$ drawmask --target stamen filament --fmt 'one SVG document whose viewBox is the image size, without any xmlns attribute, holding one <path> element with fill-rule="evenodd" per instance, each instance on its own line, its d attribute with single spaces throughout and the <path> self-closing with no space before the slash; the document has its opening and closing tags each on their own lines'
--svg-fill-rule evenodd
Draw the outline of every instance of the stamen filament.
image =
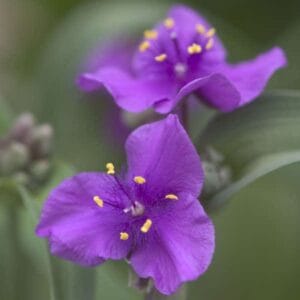
<svg viewBox="0 0 300 300">
<path fill-rule="evenodd" d="M 146 179 L 144 177 L 140 176 L 135 176 L 134 179 L 135 183 L 140 184 L 142 184 L 146 183 Z"/>
<path fill-rule="evenodd" d="M 102 208 L 104 205 L 104 201 L 98 196 L 94 196 L 93 199 L 96 204 L 100 207 Z"/>
<path fill-rule="evenodd" d="M 126 232 L 120 232 L 120 240 L 125 240 L 123 241 L 128 240 L 129 236 L 130 235 Z"/>
<path fill-rule="evenodd" d="M 163 62 L 167 57 L 168 56 L 164 53 L 161 54 L 156 56 L 155 57 L 155 61 L 159 62 Z"/>
<path fill-rule="evenodd" d="M 107 174 L 111 175 L 115 174 L 115 169 L 113 164 L 111 163 L 107 163 L 106 166 L 107 170 Z"/>
<path fill-rule="evenodd" d="M 148 48 L 149 50 L 150 44 L 148 41 L 143 41 L 139 46 L 139 51 L 142 52 L 146 51 Z"/>
<path fill-rule="evenodd" d="M 141 228 L 141 232 L 146 233 L 149 231 L 152 225 L 152 223 L 151 219 L 147 219 Z"/>
<path fill-rule="evenodd" d="M 155 30 L 145 30 L 144 32 L 144 36 L 146 39 L 155 40 L 156 40 L 158 36 L 158 32 Z"/>
<path fill-rule="evenodd" d="M 167 194 L 165 197 L 165 199 L 176 200 L 178 200 L 178 197 L 174 194 Z"/>
</svg>

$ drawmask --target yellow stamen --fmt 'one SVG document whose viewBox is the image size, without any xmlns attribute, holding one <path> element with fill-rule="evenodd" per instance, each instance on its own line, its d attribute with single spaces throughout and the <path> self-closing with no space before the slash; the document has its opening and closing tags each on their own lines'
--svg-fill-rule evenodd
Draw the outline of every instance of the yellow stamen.
<svg viewBox="0 0 300 300">
<path fill-rule="evenodd" d="M 111 175 L 115 174 L 115 169 L 113 164 L 111 163 L 107 163 L 106 166 L 107 170 L 107 174 Z"/>
<path fill-rule="evenodd" d="M 192 55 L 193 54 L 197 54 L 201 52 L 202 51 L 202 47 L 198 44 L 194 43 L 187 48 L 188 53 Z"/>
<path fill-rule="evenodd" d="M 147 219 L 143 225 L 140 230 L 142 231 L 140 232 L 147 233 L 149 231 L 152 225 L 152 221 L 149 219 Z"/>
<path fill-rule="evenodd" d="M 172 29 L 174 27 L 175 23 L 173 19 L 172 18 L 168 18 L 164 20 L 164 26 L 168 29 Z"/>
<path fill-rule="evenodd" d="M 147 39 L 153 40 L 157 39 L 158 35 L 158 32 L 154 30 L 145 30 L 144 33 L 144 37 Z"/>
<path fill-rule="evenodd" d="M 104 204 L 103 200 L 98 196 L 94 196 L 93 199 L 98 206 L 102 208 Z"/>
<path fill-rule="evenodd" d="M 146 179 L 144 177 L 140 176 L 135 176 L 134 179 L 135 183 L 140 184 L 142 184 L 146 183 Z"/>
<path fill-rule="evenodd" d="M 197 33 L 202 34 L 204 34 L 206 31 L 205 27 L 201 24 L 196 24 L 196 29 Z"/>
<path fill-rule="evenodd" d="M 161 54 L 157 56 L 155 56 L 155 61 L 159 62 L 163 62 L 167 57 L 168 56 L 164 53 L 162 54 Z"/>
<path fill-rule="evenodd" d="M 143 41 L 139 46 L 139 51 L 142 52 L 146 51 L 148 48 L 149 50 L 150 44 L 148 41 Z"/>
<path fill-rule="evenodd" d="M 210 38 L 214 36 L 216 32 L 215 28 L 212 28 L 207 31 L 206 36 L 208 38 Z"/>
<path fill-rule="evenodd" d="M 128 240 L 129 236 L 130 235 L 126 232 L 120 232 L 120 239 L 126 241 L 124 240 Z"/>
<path fill-rule="evenodd" d="M 212 38 L 210 38 L 206 44 L 205 48 L 207 49 L 205 50 L 210 50 L 213 46 L 214 42 Z"/>
<path fill-rule="evenodd" d="M 169 194 L 165 196 L 165 199 L 176 200 L 178 200 L 178 197 L 174 194 Z"/>
</svg>

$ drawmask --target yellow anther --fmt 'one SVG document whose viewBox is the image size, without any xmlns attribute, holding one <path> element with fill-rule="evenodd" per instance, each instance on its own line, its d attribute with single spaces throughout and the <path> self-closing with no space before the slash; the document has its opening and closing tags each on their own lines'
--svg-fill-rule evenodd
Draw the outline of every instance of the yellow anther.
<svg viewBox="0 0 300 300">
<path fill-rule="evenodd" d="M 134 179 L 135 183 L 140 184 L 142 184 L 146 183 L 146 179 L 144 177 L 140 176 L 135 176 Z"/>
<path fill-rule="evenodd" d="M 196 29 L 197 33 L 202 34 L 204 34 L 206 31 L 205 27 L 201 24 L 196 24 Z"/>
<path fill-rule="evenodd" d="M 206 33 L 206 37 L 209 38 L 213 37 L 214 36 L 216 32 L 215 28 L 213 28 L 209 29 Z"/>
<path fill-rule="evenodd" d="M 94 196 L 93 199 L 98 206 L 102 208 L 104 204 L 103 200 L 98 196 Z"/>
<path fill-rule="evenodd" d="M 174 194 L 169 194 L 165 196 L 165 199 L 176 200 L 178 200 L 178 197 Z"/>
<path fill-rule="evenodd" d="M 149 219 L 147 219 L 143 225 L 140 230 L 142 231 L 140 232 L 147 233 L 149 231 L 152 225 L 152 221 Z"/>
<path fill-rule="evenodd" d="M 202 51 L 202 47 L 198 44 L 194 43 L 187 48 L 188 53 L 192 55 L 193 54 L 197 54 L 201 52 Z"/>
<path fill-rule="evenodd" d="M 168 18 L 164 20 L 164 26 L 168 29 L 172 29 L 174 27 L 175 23 L 173 19 L 172 18 Z"/>
<path fill-rule="evenodd" d="M 213 46 L 214 42 L 212 38 L 210 38 L 206 44 L 205 46 L 206 50 L 210 50 Z"/>
<path fill-rule="evenodd" d="M 115 169 L 113 164 L 111 163 L 107 163 L 106 166 L 107 170 L 107 174 L 111 175 L 115 174 Z"/>
<path fill-rule="evenodd" d="M 148 41 L 143 41 L 139 46 L 139 51 L 142 52 L 146 51 L 148 48 L 149 50 L 150 44 Z"/>
<path fill-rule="evenodd" d="M 130 235 L 126 232 L 120 232 L 120 239 L 123 240 L 128 240 L 129 236 Z"/>
<path fill-rule="evenodd" d="M 147 39 L 153 40 L 157 39 L 158 35 L 158 32 L 154 30 L 145 30 L 144 33 L 144 37 Z"/>
<path fill-rule="evenodd" d="M 155 56 L 155 61 L 159 62 L 163 62 L 167 57 L 168 56 L 164 53 L 162 54 L 161 54 L 157 56 Z"/>
</svg>

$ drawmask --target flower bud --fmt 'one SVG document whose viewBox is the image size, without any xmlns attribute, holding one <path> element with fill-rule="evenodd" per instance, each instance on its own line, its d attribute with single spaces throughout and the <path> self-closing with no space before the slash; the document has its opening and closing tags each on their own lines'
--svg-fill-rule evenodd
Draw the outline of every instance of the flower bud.
<svg viewBox="0 0 300 300">
<path fill-rule="evenodd" d="M 52 149 L 53 139 L 53 129 L 50 125 L 46 124 L 44 124 L 33 129 L 32 136 L 32 145 L 31 145 L 34 157 L 39 158 L 44 157 L 50 154 Z"/>
<path fill-rule="evenodd" d="M 45 160 L 40 160 L 33 162 L 30 167 L 30 169 L 29 171 L 33 178 L 38 181 L 42 181 L 46 179 L 50 171 L 51 166 L 50 165 L 49 161 Z"/>
<path fill-rule="evenodd" d="M 231 182 L 231 178 L 232 176 L 230 167 L 224 164 L 224 159 L 222 155 L 213 148 L 208 147 L 202 157 L 202 163 L 205 175 L 205 182 L 203 192 L 203 196 L 209 196 L 215 193 L 227 185 Z"/>
<path fill-rule="evenodd" d="M 0 156 L 0 173 L 5 174 L 3 175 L 8 175 L 17 170 L 23 168 L 29 163 L 30 157 L 28 148 L 25 145 L 18 142 L 14 142 L 9 145 L 4 150 L 2 149 Z"/>
<path fill-rule="evenodd" d="M 9 177 L 33 190 L 39 187 L 43 181 L 45 181 L 51 169 L 51 162 L 50 157 L 53 140 L 53 130 L 51 126 L 47 124 L 41 125 L 36 125 L 36 122 L 31 113 L 24 113 L 17 118 L 12 127 L 6 135 L 0 138 L 0 177 Z"/>
<path fill-rule="evenodd" d="M 28 113 L 24 113 L 19 116 L 15 122 L 13 127 L 10 131 L 9 136 L 9 138 L 20 141 L 21 142 L 26 144 L 30 142 L 30 138 L 31 132 L 35 125 L 35 120 L 32 114 Z"/>
</svg>

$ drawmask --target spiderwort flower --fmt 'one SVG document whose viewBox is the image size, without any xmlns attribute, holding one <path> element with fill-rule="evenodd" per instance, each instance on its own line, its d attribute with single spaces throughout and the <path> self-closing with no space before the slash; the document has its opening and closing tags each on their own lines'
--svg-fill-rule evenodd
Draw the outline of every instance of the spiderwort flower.
<svg viewBox="0 0 300 300">
<path fill-rule="evenodd" d="M 94 266 L 102 263 L 108 259 L 128 259 L 136 273 L 142 278 L 152 278 L 156 287 L 161 293 L 170 294 L 183 282 L 195 279 L 207 269 L 211 261 L 214 250 L 214 226 L 197 199 L 203 185 L 203 174 L 200 160 L 193 145 L 175 115 L 170 115 L 165 120 L 140 127 L 131 134 L 127 140 L 126 145 L 128 168 L 126 173 L 118 176 L 113 163 L 107 163 L 107 173 L 81 173 L 64 181 L 52 191 L 43 208 L 40 222 L 36 231 L 38 236 L 48 238 L 52 254 L 85 266 Z"/>
<path fill-rule="evenodd" d="M 216 35 L 216 31 L 206 20 L 191 9 L 182 5 L 176 5 L 170 9 L 166 19 L 152 30 L 145 30 L 143 39 L 138 47 L 133 59 L 131 69 L 124 68 L 115 63 L 91 72 L 87 72 L 80 75 L 77 82 L 81 89 L 85 91 L 94 91 L 103 86 L 110 92 L 119 106 L 128 111 L 138 112 L 153 106 L 156 111 L 162 113 L 169 113 L 179 101 L 191 93 L 198 95 L 209 105 L 225 112 L 231 111 L 250 102 L 260 94 L 274 72 L 286 64 L 285 56 L 282 50 L 276 47 L 260 55 L 255 59 L 238 64 L 232 65 L 226 62 L 226 52 L 220 40 Z"/>
</svg>

